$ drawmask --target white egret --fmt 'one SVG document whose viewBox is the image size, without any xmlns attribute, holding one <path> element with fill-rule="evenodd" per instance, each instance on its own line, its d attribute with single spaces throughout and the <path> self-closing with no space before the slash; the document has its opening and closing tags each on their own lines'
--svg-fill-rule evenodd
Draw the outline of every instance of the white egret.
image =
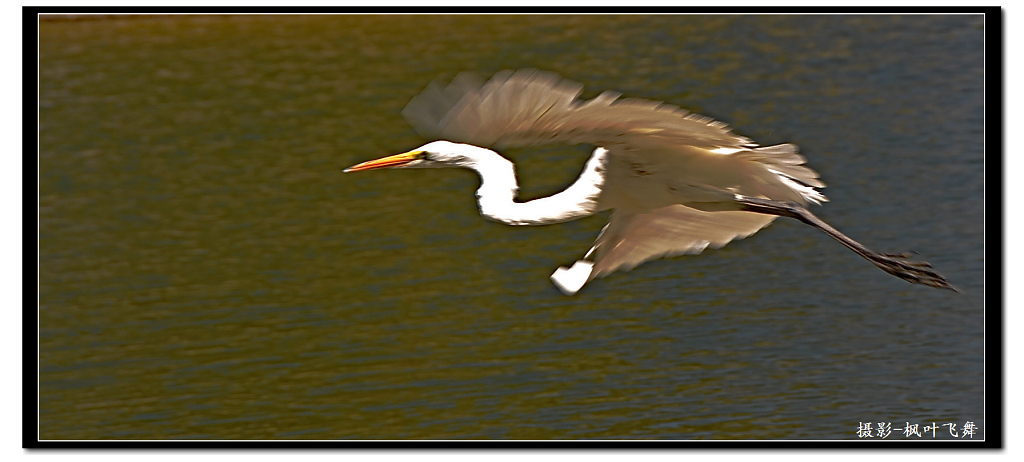
<svg viewBox="0 0 1024 462">
<path fill-rule="evenodd" d="M 511 225 L 537 225 L 564 222 L 614 208 L 592 248 L 570 268 L 560 267 L 550 277 L 558 288 L 570 296 L 590 280 L 664 256 L 699 253 L 708 247 L 718 248 L 735 239 L 746 237 L 766 226 L 778 216 L 792 217 L 819 229 L 885 271 L 910 282 L 957 290 L 927 263 L 907 261 L 908 254 L 878 254 L 842 234 L 809 212 L 805 205 L 828 200 L 814 188 L 825 187 L 792 143 L 761 147 L 746 138 L 732 133 L 725 124 L 660 102 L 620 97 L 619 93 L 605 92 L 588 101 L 578 99 L 583 86 L 540 70 L 501 71 L 486 82 L 472 74 L 462 73 L 446 86 L 435 81 L 409 103 L 402 113 L 419 134 L 440 139 L 408 152 L 362 163 L 344 170 L 350 172 L 382 168 L 464 167 L 477 171 L 482 181 L 476 193 L 483 217 Z M 516 203 L 517 183 L 512 162 L 484 146 L 498 148 L 547 144 L 555 142 L 597 145 L 579 178 L 567 189 L 553 196 Z"/>
</svg>

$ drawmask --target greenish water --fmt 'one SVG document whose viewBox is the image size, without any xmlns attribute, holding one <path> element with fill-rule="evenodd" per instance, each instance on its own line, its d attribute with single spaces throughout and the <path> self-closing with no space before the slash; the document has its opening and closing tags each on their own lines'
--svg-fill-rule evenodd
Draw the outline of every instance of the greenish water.
<svg viewBox="0 0 1024 462">
<path fill-rule="evenodd" d="M 984 438 L 984 209 L 983 22 L 979 16 L 396 16 L 186 16 L 41 22 L 40 27 L 40 175 L 39 438 L 57 439 L 857 439 L 858 422 L 977 424 Z M 586 85 L 587 98 L 605 89 L 665 101 L 723 120 L 762 144 L 794 141 L 823 176 L 831 202 L 815 212 L 857 240 L 881 251 L 916 250 L 966 292 L 961 295 L 907 284 L 882 272 L 809 227 L 782 219 L 751 238 L 702 255 L 657 261 L 592 283 L 575 297 L 563 297 L 547 280 L 553 268 L 572 262 L 588 249 L 606 215 L 557 226 L 513 228 L 482 220 L 474 204 L 475 174 L 452 170 L 384 171 L 344 175 L 345 166 L 423 144 L 398 113 L 433 78 L 522 67 L 549 69 Z M 506 151 L 516 162 L 525 199 L 551 194 L 573 181 L 588 153 L 585 146 Z M 889 440 L 919 439 L 894 430 Z"/>
</svg>

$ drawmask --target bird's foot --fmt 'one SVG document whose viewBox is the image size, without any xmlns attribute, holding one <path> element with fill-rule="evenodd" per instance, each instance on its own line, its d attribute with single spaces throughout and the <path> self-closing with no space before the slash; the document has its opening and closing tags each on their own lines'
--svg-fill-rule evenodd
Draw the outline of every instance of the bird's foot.
<svg viewBox="0 0 1024 462">
<path fill-rule="evenodd" d="M 952 285 L 945 277 L 933 270 L 930 263 L 923 261 L 909 261 L 913 254 L 909 252 L 897 254 L 886 254 L 876 253 L 864 256 L 879 268 L 888 273 L 912 283 L 922 284 L 927 286 L 961 292 L 958 288 Z"/>
</svg>

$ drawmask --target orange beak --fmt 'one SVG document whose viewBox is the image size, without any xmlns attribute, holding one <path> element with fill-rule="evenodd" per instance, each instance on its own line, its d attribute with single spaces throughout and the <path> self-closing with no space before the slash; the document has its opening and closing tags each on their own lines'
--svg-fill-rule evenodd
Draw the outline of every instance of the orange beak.
<svg viewBox="0 0 1024 462">
<path fill-rule="evenodd" d="M 400 167 L 420 158 L 423 151 L 411 151 L 405 153 L 397 154 L 361 163 L 345 169 L 343 172 L 347 173 L 350 172 L 383 168 Z"/>
</svg>

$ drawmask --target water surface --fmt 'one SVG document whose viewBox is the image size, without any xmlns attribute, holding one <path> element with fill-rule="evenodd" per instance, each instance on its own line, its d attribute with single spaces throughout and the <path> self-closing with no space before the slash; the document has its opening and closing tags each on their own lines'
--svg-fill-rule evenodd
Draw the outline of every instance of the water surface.
<svg viewBox="0 0 1024 462">
<path fill-rule="evenodd" d="M 147 16 L 40 23 L 40 439 L 856 439 L 859 422 L 977 425 L 984 437 L 984 216 L 983 19 L 979 16 L 594 16 Z M 592 283 L 575 297 L 564 297 L 547 280 L 552 271 L 581 257 L 607 219 L 606 214 L 554 227 L 514 228 L 482 220 L 474 203 L 475 174 L 454 170 L 386 171 L 342 175 L 346 166 L 423 144 L 398 113 L 432 79 L 524 67 L 544 68 L 585 84 L 588 98 L 607 88 L 675 104 L 723 120 L 760 143 L 796 142 L 825 181 L 830 202 L 814 212 L 854 238 L 880 251 L 916 250 L 964 291 L 960 294 L 912 285 L 882 273 L 823 234 L 783 219 L 753 237 L 704 254 L 657 261 Z M 585 146 L 505 151 L 517 164 L 524 199 L 548 195 L 571 183 L 589 152 Z M 887 440 L 920 439 L 894 430 Z M 944 426 L 935 438 L 952 438 Z"/>
</svg>

